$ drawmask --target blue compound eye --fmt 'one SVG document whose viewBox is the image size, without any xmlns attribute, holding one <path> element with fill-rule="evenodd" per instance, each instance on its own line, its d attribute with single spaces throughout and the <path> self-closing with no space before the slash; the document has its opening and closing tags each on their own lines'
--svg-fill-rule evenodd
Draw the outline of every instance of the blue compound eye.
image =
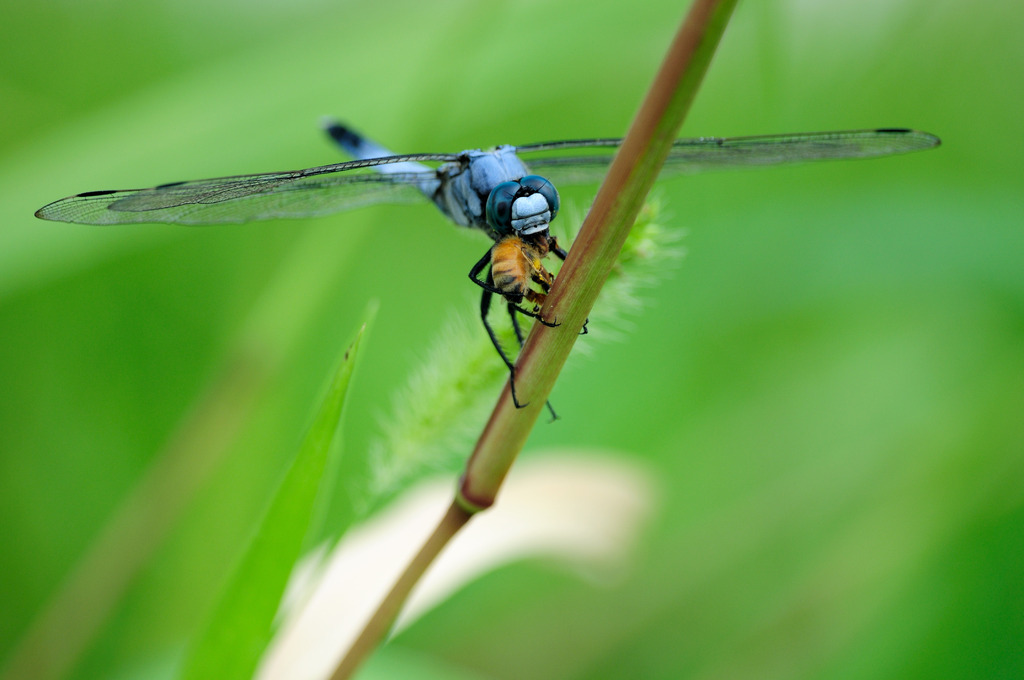
<svg viewBox="0 0 1024 680">
<path fill-rule="evenodd" d="M 558 211 L 560 204 L 558 193 L 550 181 L 542 177 L 534 175 L 526 175 L 519 181 L 520 185 L 536 193 L 540 193 L 547 201 L 551 214 L 551 220 L 555 217 Z"/>
<path fill-rule="evenodd" d="M 489 224 L 500 234 L 511 234 L 513 230 L 511 224 L 511 218 L 512 204 L 521 188 L 519 182 L 509 181 L 498 184 L 491 192 L 486 203 L 486 217 Z"/>
</svg>

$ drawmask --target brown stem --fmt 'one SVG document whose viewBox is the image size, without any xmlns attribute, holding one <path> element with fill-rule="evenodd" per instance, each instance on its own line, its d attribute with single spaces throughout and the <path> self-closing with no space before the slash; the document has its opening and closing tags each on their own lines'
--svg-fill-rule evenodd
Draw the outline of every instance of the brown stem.
<svg viewBox="0 0 1024 680">
<path fill-rule="evenodd" d="M 416 581 L 448 540 L 475 513 L 492 505 L 502 482 L 535 423 L 584 322 L 619 253 L 637 215 L 671 147 L 737 0 L 695 0 L 669 51 L 616 157 L 544 306 L 543 316 L 560 322 L 555 329 L 535 323 L 516 366 L 517 393 L 525 408 L 516 408 L 507 384 L 468 462 L 458 494 L 445 519 L 399 579 L 332 676 L 332 680 L 346 680 L 384 636 Z"/>
<path fill-rule="evenodd" d="M 350 677 L 386 635 L 402 606 L 415 585 L 451 538 L 468 522 L 473 514 L 453 503 L 431 535 L 404 571 L 380 604 L 332 675 L 330 680 L 344 680 Z"/>
<path fill-rule="evenodd" d="M 467 508 L 480 510 L 493 503 L 500 485 L 529 434 L 609 273 L 674 141 L 735 4 L 735 0 L 696 0 L 673 42 L 657 76 L 613 162 L 565 262 L 556 279 L 541 314 L 560 323 L 555 329 L 535 323 L 516 366 L 516 387 L 520 403 L 529 403 L 525 409 L 515 409 L 509 388 L 503 392 L 466 468 L 459 499 Z"/>
</svg>

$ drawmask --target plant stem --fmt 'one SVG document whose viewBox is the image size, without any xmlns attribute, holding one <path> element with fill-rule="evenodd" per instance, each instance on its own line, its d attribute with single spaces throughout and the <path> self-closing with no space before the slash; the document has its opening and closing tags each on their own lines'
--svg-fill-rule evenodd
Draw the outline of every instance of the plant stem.
<svg viewBox="0 0 1024 680">
<path fill-rule="evenodd" d="M 466 524 L 473 515 L 457 504 L 453 502 L 437 527 L 404 571 L 371 617 L 350 649 L 331 676 L 331 680 L 344 680 L 350 677 L 362 662 L 386 635 L 402 606 L 415 585 L 452 537 Z"/>
<path fill-rule="evenodd" d="M 516 409 L 507 383 L 468 463 L 457 496 L 444 519 L 393 587 L 332 676 L 332 680 L 348 679 L 384 636 L 415 583 L 451 537 L 474 514 L 492 505 L 507 473 L 533 427 L 581 329 L 670 150 L 737 0 L 695 0 L 614 160 L 541 312 L 545 318 L 560 323 L 554 329 L 535 323 L 516 364 L 517 393 L 525 408 Z"/>
<path fill-rule="evenodd" d="M 520 402 L 529 402 L 524 409 L 516 409 L 506 387 L 470 459 L 460 489 L 460 500 L 467 508 L 481 510 L 493 503 L 500 485 L 529 434 L 586 319 L 671 148 L 735 4 L 735 0 L 696 0 L 673 42 L 657 76 L 613 162 L 541 312 L 545 318 L 561 324 L 554 328 L 535 323 L 516 364 L 516 386 Z"/>
</svg>

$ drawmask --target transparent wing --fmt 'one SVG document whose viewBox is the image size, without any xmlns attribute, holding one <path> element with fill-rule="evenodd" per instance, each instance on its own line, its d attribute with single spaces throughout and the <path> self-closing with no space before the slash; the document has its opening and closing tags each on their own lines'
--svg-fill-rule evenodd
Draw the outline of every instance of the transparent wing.
<svg viewBox="0 0 1024 680">
<path fill-rule="evenodd" d="M 906 129 L 877 129 L 869 130 L 724 138 L 679 139 L 675 142 L 663 168 L 662 176 L 701 172 L 721 168 L 767 165 L 836 159 L 867 158 L 912 152 L 937 146 L 941 141 L 932 134 Z M 599 182 L 603 177 L 622 139 L 593 139 L 545 143 L 517 147 L 517 151 L 532 170 L 558 184 L 582 184 Z M 565 150 L 580 151 L 578 155 L 549 156 L 544 153 Z"/>
<path fill-rule="evenodd" d="M 424 191 L 429 191 L 439 183 L 434 170 L 425 165 L 423 171 L 386 174 L 352 172 L 389 163 L 429 161 L 449 162 L 460 159 L 457 154 L 414 154 L 339 163 L 296 171 L 235 176 L 167 184 L 145 189 L 86 192 L 50 203 L 36 212 L 37 217 L 50 220 L 100 225 L 130 223 L 167 222 L 190 225 L 246 222 L 255 220 L 311 217 L 381 202 L 405 202 L 422 199 Z"/>
</svg>

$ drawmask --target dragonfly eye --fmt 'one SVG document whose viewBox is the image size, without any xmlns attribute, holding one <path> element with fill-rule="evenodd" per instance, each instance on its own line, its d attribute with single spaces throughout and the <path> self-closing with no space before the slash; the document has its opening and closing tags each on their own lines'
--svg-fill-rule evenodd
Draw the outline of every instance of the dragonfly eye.
<svg viewBox="0 0 1024 680">
<path fill-rule="evenodd" d="M 511 223 L 512 217 L 512 206 L 517 194 L 521 189 L 519 182 L 509 181 L 498 184 L 491 192 L 486 203 L 486 217 L 489 224 L 500 234 L 507 235 L 513 232 Z"/>
<path fill-rule="evenodd" d="M 521 186 L 526 188 L 535 193 L 540 193 L 545 199 L 549 207 L 552 219 L 556 216 L 560 205 L 559 197 L 555 188 L 550 181 L 542 177 L 535 175 L 526 175 L 519 182 Z"/>
</svg>

